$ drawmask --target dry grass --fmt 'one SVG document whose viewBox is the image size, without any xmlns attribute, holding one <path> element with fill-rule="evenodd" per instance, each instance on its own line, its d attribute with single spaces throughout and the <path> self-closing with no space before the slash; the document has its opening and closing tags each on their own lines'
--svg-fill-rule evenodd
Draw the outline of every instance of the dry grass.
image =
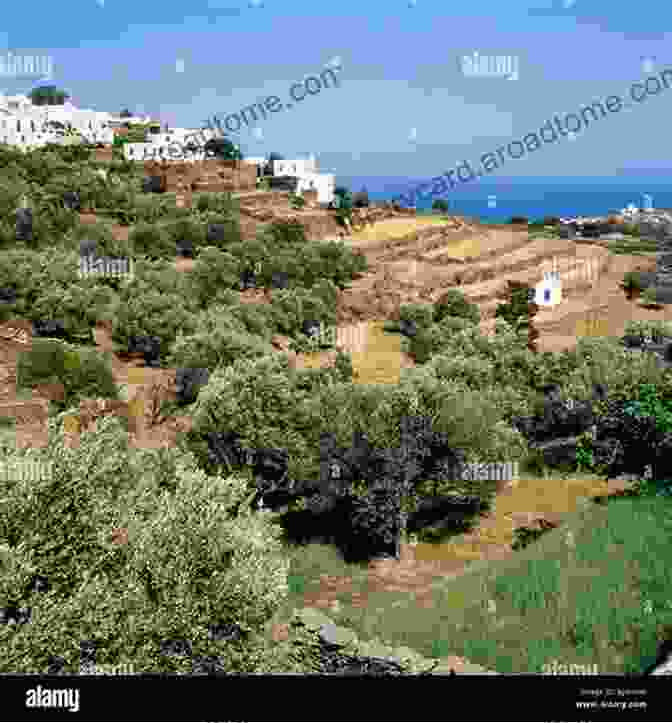
<svg viewBox="0 0 672 723">
<path fill-rule="evenodd" d="M 428 216 L 393 218 L 376 222 L 373 226 L 368 226 L 351 234 L 348 238 L 348 242 L 375 241 L 389 240 L 402 237 L 424 228 L 447 225 L 446 217 L 438 216 Z"/>
</svg>

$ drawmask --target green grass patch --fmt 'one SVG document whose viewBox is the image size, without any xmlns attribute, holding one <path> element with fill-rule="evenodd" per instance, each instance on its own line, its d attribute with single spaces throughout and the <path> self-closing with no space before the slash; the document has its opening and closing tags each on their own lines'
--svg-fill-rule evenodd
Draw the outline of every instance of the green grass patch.
<svg viewBox="0 0 672 723">
<path fill-rule="evenodd" d="M 669 543 L 672 526 L 672 499 L 639 497 L 613 499 L 606 507 L 589 503 L 568 517 L 566 524 L 546 534 L 510 559 L 495 563 L 474 561 L 458 579 L 438 582 L 434 588 L 435 608 L 419 609 L 412 594 L 383 592 L 371 593 L 365 609 L 349 606 L 349 593 L 339 597 L 340 611 L 330 613 L 337 623 L 351 626 L 362 639 L 376 637 L 388 644 L 407 646 L 426 656 L 458 655 L 499 673 L 541 673 L 545 663 L 594 665 L 600 674 L 617 675 L 639 672 L 655 659 L 660 632 L 672 623 L 672 604 L 668 598 L 672 583 L 672 548 Z M 366 570 L 344 565 L 328 547 L 322 546 L 294 556 L 293 576 L 305 576 L 304 592 L 311 590 L 321 574 L 352 576 L 352 590 L 362 589 L 367 577 Z"/>
</svg>

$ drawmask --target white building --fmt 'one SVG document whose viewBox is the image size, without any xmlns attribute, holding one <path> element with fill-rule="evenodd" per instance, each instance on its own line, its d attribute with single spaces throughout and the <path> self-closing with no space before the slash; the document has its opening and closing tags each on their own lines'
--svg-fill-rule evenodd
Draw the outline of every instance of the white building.
<svg viewBox="0 0 672 723">
<path fill-rule="evenodd" d="M 300 177 L 309 174 L 313 174 L 317 173 L 317 163 L 315 158 L 312 154 L 308 159 L 292 160 L 275 160 L 273 163 L 273 176 L 293 176 Z"/>
<path fill-rule="evenodd" d="M 113 129 L 110 123 L 111 117 L 109 113 L 77 108 L 69 102 L 59 105 L 33 105 L 30 98 L 22 95 L 14 96 L 0 95 L 0 142 L 19 147 L 24 150 L 42 146 L 48 143 L 63 143 L 73 132 L 89 142 L 95 143 L 112 144 L 114 137 Z"/>
<path fill-rule="evenodd" d="M 317 199 L 319 203 L 329 203 L 333 201 L 335 196 L 335 178 L 334 174 L 315 173 L 309 173 L 299 176 L 299 181 L 297 187 L 297 193 L 310 190 L 316 190 L 318 195 Z"/>
<path fill-rule="evenodd" d="M 150 131 L 147 136 L 147 143 L 125 143 L 123 149 L 126 159 L 138 161 L 149 160 L 165 160 L 184 161 L 205 160 L 204 143 L 217 136 L 217 131 L 206 129 L 196 129 L 175 128 L 155 133 Z M 188 147 L 193 145 L 197 148 L 193 151 Z"/>
<path fill-rule="evenodd" d="M 535 287 L 535 303 L 541 306 L 555 306 L 561 302 L 562 298 L 562 283 L 559 271 L 544 271 L 543 278 Z"/>
<path fill-rule="evenodd" d="M 335 175 L 319 173 L 317 169 L 317 162 L 315 156 L 311 155 L 308 159 L 292 160 L 274 160 L 273 165 L 273 176 L 292 176 L 298 178 L 297 193 L 309 190 L 317 190 L 319 203 L 329 203 L 334 200 L 335 182 Z"/>
</svg>

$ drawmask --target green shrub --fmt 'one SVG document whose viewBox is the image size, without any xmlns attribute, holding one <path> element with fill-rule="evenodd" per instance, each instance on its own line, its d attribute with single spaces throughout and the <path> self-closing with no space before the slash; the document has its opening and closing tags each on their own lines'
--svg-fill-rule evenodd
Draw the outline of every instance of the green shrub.
<svg viewBox="0 0 672 723">
<path fill-rule="evenodd" d="M 631 320 L 626 322 L 624 331 L 626 335 L 640 336 L 643 340 L 649 337 L 655 343 L 659 343 L 665 337 L 672 337 L 672 322 L 661 320 L 645 320 L 643 321 Z"/>
<path fill-rule="evenodd" d="M 97 279 L 88 277 L 66 285 L 57 284 L 45 285 L 28 312 L 29 318 L 34 321 L 45 318 L 53 318 L 61 320 L 70 338 L 78 338 L 85 342 L 91 342 L 91 326 L 103 318 L 118 302 L 118 296 L 108 283 L 100 283 Z"/>
<path fill-rule="evenodd" d="M 154 336 L 160 338 L 163 355 L 177 337 L 178 331 L 184 334 L 192 333 L 195 326 L 195 315 L 189 307 L 185 305 L 183 296 L 179 294 L 161 294 L 149 287 L 140 283 L 134 283 L 125 288 L 121 302 L 115 310 L 113 321 L 113 339 L 121 348 L 126 349 L 131 336 Z"/>
<path fill-rule="evenodd" d="M 623 277 L 623 281 L 620 285 L 623 289 L 628 290 L 642 290 L 642 284 L 640 275 L 636 272 L 626 272 Z"/>
<path fill-rule="evenodd" d="M 196 196 L 195 205 L 196 211 L 202 213 L 209 212 L 217 214 L 222 214 L 226 216 L 233 216 L 239 214 L 239 204 L 235 201 L 230 193 L 200 193 Z"/>
<path fill-rule="evenodd" d="M 439 323 L 447 316 L 463 318 L 474 323 L 478 323 L 480 319 L 479 305 L 468 303 L 463 293 L 455 289 L 449 289 L 436 303 L 434 307 L 434 322 Z"/>
<path fill-rule="evenodd" d="M 422 304 L 409 303 L 400 305 L 399 315 L 401 320 L 409 322 L 411 321 L 415 322 L 418 328 L 427 328 L 432 324 L 433 310 L 431 304 Z"/>
<path fill-rule="evenodd" d="M 520 550 L 524 549 L 529 545 L 537 540 L 553 527 L 543 527 L 539 529 L 535 528 L 531 528 L 523 526 L 515 529 L 514 534 L 516 538 L 512 545 L 512 550 Z"/>
<path fill-rule="evenodd" d="M 251 333 L 244 322 L 228 308 L 214 306 L 198 317 L 194 332 L 188 335 L 178 335 L 171 349 L 168 365 L 178 367 L 202 367 L 213 370 L 221 366 L 228 366 L 240 359 L 254 359 L 273 352 L 273 348 L 262 336 Z M 240 312 L 247 305 L 242 305 L 234 309 Z M 251 315 L 245 319 L 251 324 Z"/>
<path fill-rule="evenodd" d="M 277 332 L 291 336 L 298 334 L 301 330 L 303 320 L 313 320 L 321 322 L 325 326 L 336 325 L 336 309 L 310 290 L 299 288 L 289 290 L 280 290 L 274 293 L 273 300 L 271 305 L 274 313 Z"/>
<path fill-rule="evenodd" d="M 640 298 L 640 302 L 643 306 L 650 307 L 655 307 L 659 306 L 658 300 L 658 294 L 656 288 L 652 286 L 645 289 L 642 293 Z"/>
<path fill-rule="evenodd" d="M 191 641 L 193 655 L 219 655 L 224 669 L 231 672 L 263 672 L 275 665 L 280 673 L 282 664 L 263 641 L 264 627 L 286 599 L 289 561 L 283 552 L 279 532 L 270 515 L 250 514 L 247 480 L 242 477 L 210 477 L 196 469 L 193 458 L 175 449 L 130 449 L 118 418 L 101 418 L 96 429 L 84 434 L 75 448 L 66 445 L 61 424 L 50 423 L 50 442 L 39 458 L 52 465 L 53 472 L 44 479 L 0 483 L 4 511 L 0 521 L 0 537 L 11 544 L 0 547 L 0 596 L 32 607 L 32 623 L 16 629 L 5 625 L 0 632 L 3 650 L 0 672 L 46 673 L 49 654 L 65 657 L 67 673 L 79 673 L 81 640 L 96 640 L 98 663 L 104 666 L 127 665 L 135 672 L 190 673 L 191 660 L 160 655 L 161 642 L 175 637 Z M 241 643 L 217 642 L 208 639 L 208 626 L 223 621 L 236 622 L 248 636 Z M 24 593 L 34 573 L 45 575 L 51 586 L 49 593 Z M 113 544 L 113 530 L 127 528 L 130 544 Z"/>
<path fill-rule="evenodd" d="M 300 195 L 296 194 L 290 194 L 290 203 L 293 209 L 300 209 L 304 207 L 306 202 L 304 198 Z"/>
<path fill-rule="evenodd" d="M 216 299 L 223 291 L 235 289 L 239 283 L 240 279 L 239 269 L 240 264 L 237 258 L 230 253 L 215 247 L 210 246 L 204 248 L 199 255 L 189 276 L 188 282 L 198 304 L 202 307 Z"/>
<path fill-rule="evenodd" d="M 417 334 L 405 341 L 406 350 L 413 358 L 416 364 L 424 364 L 428 362 L 434 352 L 437 348 L 436 339 L 436 327 L 432 327 L 418 330 Z"/>
<path fill-rule="evenodd" d="M 196 256 L 200 247 L 204 245 L 205 241 L 205 234 L 203 226 L 194 221 L 192 218 L 181 218 L 164 225 L 163 229 L 174 245 L 178 241 L 191 241 L 193 245 L 194 255 Z"/>
<path fill-rule="evenodd" d="M 79 256 L 79 245 L 81 240 L 95 240 L 97 244 L 96 252 L 98 256 L 107 256 L 115 258 L 126 257 L 132 257 L 133 253 L 133 245 L 131 241 L 121 240 L 115 238 L 112 233 L 110 224 L 98 220 L 97 222 L 92 224 L 84 223 L 78 223 L 68 235 L 68 246 L 72 248 Z"/>
<path fill-rule="evenodd" d="M 291 246 L 302 245 L 307 242 L 304 225 L 297 221 L 274 221 L 265 231 L 273 248 L 287 245 Z"/>
<path fill-rule="evenodd" d="M 439 323 L 440 330 L 449 333 L 459 333 L 473 324 L 471 320 L 457 316 L 444 316 Z"/>
<path fill-rule="evenodd" d="M 17 365 L 17 386 L 24 389 L 32 389 L 36 384 L 53 383 L 62 383 L 65 389 L 65 400 L 61 403 L 66 407 L 78 404 L 80 400 L 90 398 L 118 399 L 118 394 L 109 362 L 95 350 L 77 349 L 54 340 L 33 338 L 30 350 L 20 353 Z"/>
<path fill-rule="evenodd" d="M 168 235 L 164 232 L 163 228 L 159 226 L 146 223 L 140 223 L 134 228 L 129 237 L 129 241 L 132 245 L 136 254 L 147 256 L 151 258 L 173 258 L 176 254 L 175 247 Z"/>
</svg>

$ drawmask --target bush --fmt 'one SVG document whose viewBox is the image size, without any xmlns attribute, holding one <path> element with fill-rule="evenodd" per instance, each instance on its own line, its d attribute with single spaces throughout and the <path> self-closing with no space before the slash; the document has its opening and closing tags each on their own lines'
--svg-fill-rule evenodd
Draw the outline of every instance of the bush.
<svg viewBox="0 0 672 723">
<path fill-rule="evenodd" d="M 304 227 L 300 222 L 292 220 L 286 221 L 275 221 L 267 228 L 266 233 L 273 248 L 284 246 L 299 246 L 305 244 L 307 240 Z"/>
<path fill-rule="evenodd" d="M 0 597 L 33 607 L 33 623 L 17 628 L 2 626 L 3 650 L 0 672 L 45 673 L 50 660 L 62 659 L 64 672 L 79 673 L 80 641 L 91 641 L 101 665 L 128 665 L 136 672 L 192 673 L 192 663 L 215 655 L 220 669 L 230 672 L 263 672 L 277 656 L 263 641 L 264 628 L 286 597 L 289 560 L 283 555 L 279 532 L 268 515 L 251 514 L 245 500 L 247 480 L 240 477 L 209 477 L 196 469 L 193 458 L 170 449 L 129 449 L 117 418 L 103 418 L 95 430 L 84 434 L 76 448 L 66 446 L 61 428 L 53 428 L 48 447 L 39 458 L 53 463 L 53 473 L 41 481 L 2 482 L 3 511 L 1 535 L 12 547 L 0 550 Z M 183 640 L 193 659 L 168 655 Z M 50 584 L 44 592 L 30 588 L 36 572 Z M 214 630 L 238 630 L 237 641 L 230 641 Z M 130 544 L 119 544 L 118 530 L 126 530 Z"/>
<path fill-rule="evenodd" d="M 540 522 L 540 528 L 519 527 L 514 530 L 514 534 L 516 538 L 512 545 L 512 550 L 521 550 L 537 540 L 547 532 L 553 529 L 555 529 L 556 525 L 547 521 L 542 519 Z"/>
<path fill-rule="evenodd" d="M 80 400 L 90 398 L 118 399 L 118 394 L 109 362 L 95 350 L 78 349 L 54 340 L 33 338 L 30 351 L 20 353 L 17 365 L 17 386 L 29 390 L 36 385 L 59 383 L 65 387 L 65 400 L 59 403 L 66 407 L 78 404 Z"/>
<path fill-rule="evenodd" d="M 67 236 L 68 242 L 68 246 L 75 250 L 79 253 L 80 243 L 85 240 L 95 241 L 97 254 L 99 257 L 106 256 L 115 258 L 124 257 L 131 257 L 133 247 L 131 242 L 115 239 L 112 234 L 110 225 L 100 221 L 93 224 L 85 224 L 81 223 L 77 224 Z"/>
<path fill-rule="evenodd" d="M 336 312 L 335 305 L 330 304 L 311 290 L 296 288 L 298 289 L 280 290 L 274 293 L 272 306 L 277 332 L 290 336 L 297 335 L 301 330 L 304 320 L 312 320 L 320 322 L 325 326 L 336 325 Z"/>
<path fill-rule="evenodd" d="M 474 323 L 479 323 L 480 319 L 480 313 L 478 305 L 469 303 L 465 298 L 463 293 L 455 289 L 451 289 L 438 300 L 434 307 L 434 323 L 440 323 L 446 316 L 463 318 Z"/>
<path fill-rule="evenodd" d="M 170 239 L 173 244 L 177 244 L 180 242 L 185 242 L 190 243 L 192 249 L 197 253 L 200 247 L 204 245 L 205 239 L 205 235 L 203 227 L 191 219 L 186 218 L 174 221 L 163 226 L 163 230 Z"/>
<path fill-rule="evenodd" d="M 429 304 L 419 304 L 409 303 L 400 305 L 399 314 L 400 321 L 407 322 L 413 322 L 420 329 L 429 327 L 433 321 L 433 307 Z"/>
<path fill-rule="evenodd" d="M 655 307 L 659 306 L 657 289 L 654 287 L 648 287 L 643 291 L 641 295 L 640 302 L 643 306 L 650 307 Z"/>
<path fill-rule="evenodd" d="M 304 207 L 306 203 L 305 199 L 301 195 L 297 194 L 290 194 L 290 205 L 295 209 L 300 209 Z"/>
<path fill-rule="evenodd" d="M 643 286 L 641 276 L 636 272 L 626 272 L 623 277 L 623 281 L 620 285 L 625 291 L 632 290 L 642 290 Z"/>
<path fill-rule="evenodd" d="M 209 372 L 207 368 L 199 368 L 189 367 L 187 368 L 178 368 L 176 371 L 176 391 L 178 403 L 182 405 L 195 402 L 201 387 L 207 384 L 209 380 Z"/>
<path fill-rule="evenodd" d="M 272 347 L 260 337 L 251 334 L 244 329 L 242 323 L 230 315 L 227 310 L 227 313 L 220 313 L 216 319 L 210 315 L 200 320 L 194 332 L 187 335 L 179 335 L 172 346 L 168 362 L 170 366 L 199 367 L 213 371 L 218 368 L 228 366 L 239 360 L 245 359 L 252 360 L 272 353 Z"/>
<path fill-rule="evenodd" d="M 174 243 L 161 227 L 145 223 L 140 223 L 134 228 L 129 237 L 129 241 L 134 249 L 136 254 L 146 256 L 150 258 L 170 258 L 176 256 L 176 251 Z"/>
<path fill-rule="evenodd" d="M 130 338 L 134 336 L 146 336 L 160 338 L 162 349 L 167 349 L 175 340 L 179 331 L 184 334 L 193 333 L 196 321 L 195 314 L 187 307 L 185 308 L 184 297 L 178 294 L 162 294 L 148 286 L 135 281 L 124 288 L 124 294 L 119 305 L 115 309 L 113 321 L 113 340 L 124 349 L 128 349 Z"/>
<path fill-rule="evenodd" d="M 448 315 L 450 316 L 444 316 L 439 324 L 440 330 L 450 333 L 458 333 L 471 326 L 473 322 L 465 318 L 456 316 Z"/>
<path fill-rule="evenodd" d="M 241 236 L 240 225 L 236 219 L 227 216 L 219 215 L 209 216 L 207 224 L 205 244 L 223 249 L 225 249 L 231 245 L 241 243 Z"/>
<path fill-rule="evenodd" d="M 222 290 L 231 290 L 237 287 L 239 280 L 240 261 L 231 254 L 211 246 L 203 249 L 195 263 L 193 268 L 189 275 L 188 284 L 197 304 L 201 307 L 213 302 L 220 294 Z"/>
</svg>

